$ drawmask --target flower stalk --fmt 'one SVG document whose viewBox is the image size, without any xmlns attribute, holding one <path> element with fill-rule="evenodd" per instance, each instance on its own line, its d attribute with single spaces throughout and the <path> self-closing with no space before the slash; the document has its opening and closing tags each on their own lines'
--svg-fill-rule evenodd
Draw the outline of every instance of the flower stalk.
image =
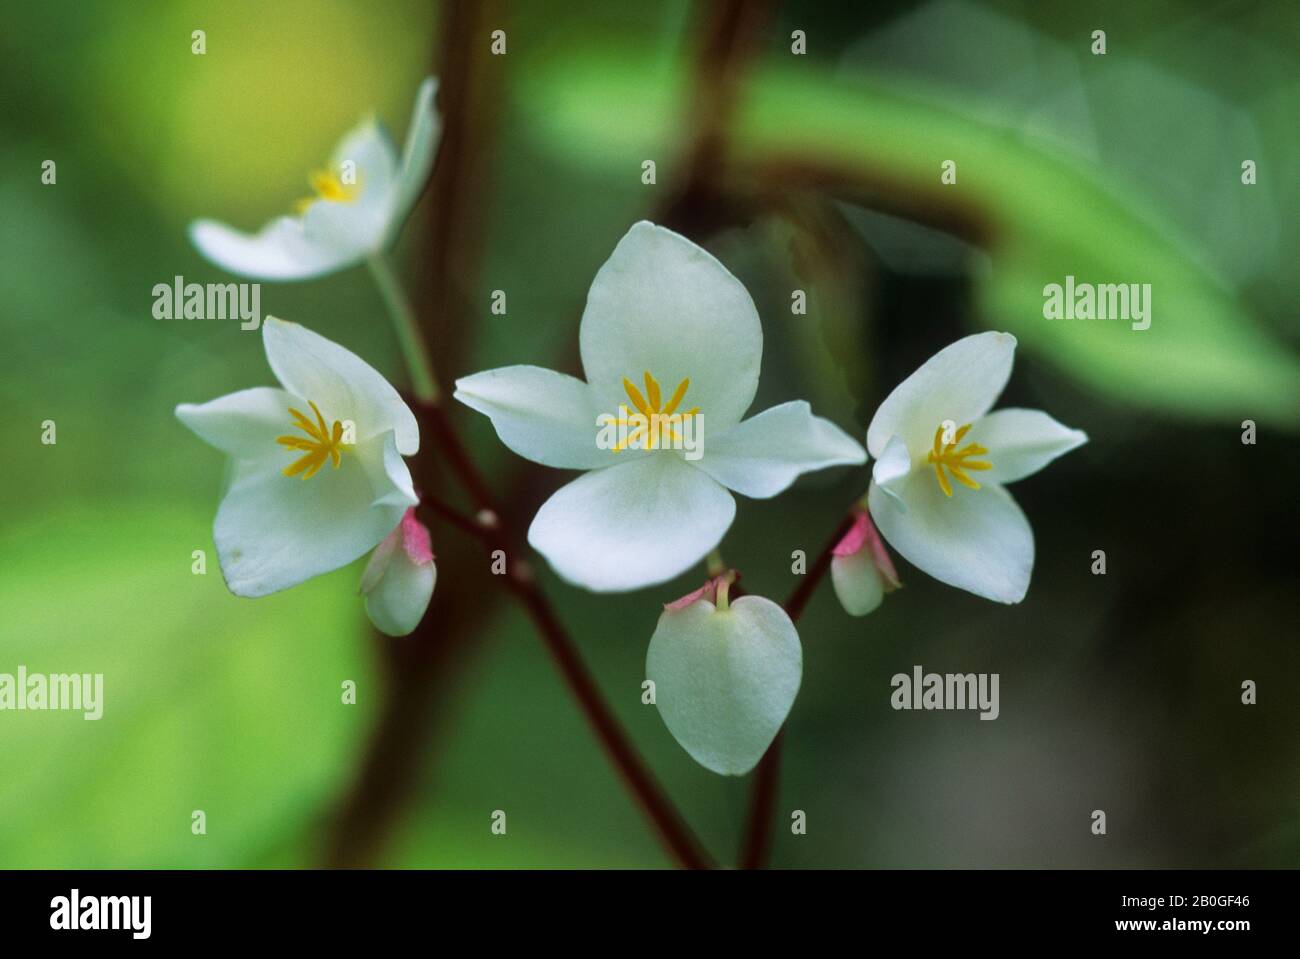
<svg viewBox="0 0 1300 959">
<path fill-rule="evenodd" d="M 366 263 L 391 319 L 410 373 L 413 393 L 422 404 L 436 404 L 441 395 L 429 352 L 421 335 L 413 308 L 393 270 L 386 254 L 377 253 L 367 259 Z"/>
<path fill-rule="evenodd" d="M 441 406 L 433 404 L 420 410 L 422 422 L 431 428 L 426 429 L 479 510 L 498 518 L 492 526 L 460 514 L 441 502 L 427 498 L 421 503 L 437 516 L 480 539 L 487 551 L 502 549 L 510 559 L 503 585 L 520 601 L 600 743 L 657 832 L 669 853 L 680 866 L 692 869 L 712 868 L 712 861 L 650 771 L 610 709 L 566 628 L 521 556 L 525 551 L 497 508 L 484 479 Z"/>
<path fill-rule="evenodd" d="M 776 736 L 757 768 L 751 788 L 749 807 L 738 865 L 741 869 L 759 869 L 765 866 L 770 855 L 776 795 L 779 787 L 779 770 L 784 730 Z M 797 622 L 820 583 L 830 569 L 834 548 L 853 525 L 854 518 L 851 512 L 844 516 L 802 580 L 783 605 L 791 620 Z"/>
<path fill-rule="evenodd" d="M 488 550 L 503 550 L 509 559 L 503 585 L 520 600 L 607 755 L 646 814 L 672 857 L 682 867 L 697 869 L 712 867 L 712 862 L 680 814 L 659 785 L 601 695 L 600 690 L 559 617 L 522 558 L 526 550 L 506 524 L 487 483 L 443 407 L 422 334 L 406 295 L 386 259 L 376 256 L 367 261 L 391 314 L 411 370 L 417 403 L 416 410 L 424 436 L 431 441 L 420 450 L 419 458 L 425 461 L 436 449 L 469 495 L 479 515 L 495 517 L 491 524 L 464 516 L 435 498 L 425 496 L 421 505 L 437 517 L 480 539 Z"/>
</svg>

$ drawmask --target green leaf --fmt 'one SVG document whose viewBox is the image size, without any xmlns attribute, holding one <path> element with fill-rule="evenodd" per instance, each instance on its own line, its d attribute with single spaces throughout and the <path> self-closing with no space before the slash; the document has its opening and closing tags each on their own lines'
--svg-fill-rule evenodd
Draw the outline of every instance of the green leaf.
<svg viewBox="0 0 1300 959">
<path fill-rule="evenodd" d="M 868 84 L 848 85 L 813 67 L 766 67 L 747 79 L 728 139 L 727 168 L 720 179 L 736 190 L 755 183 L 824 190 L 868 207 L 960 233 L 989 250 L 993 269 L 979 280 L 980 320 L 990 328 L 1014 332 L 1027 349 L 1045 356 L 1085 384 L 1126 402 L 1185 415 L 1263 419 L 1294 426 L 1300 423 L 1300 362 L 1218 278 L 1194 238 L 1180 233 L 1151 202 L 1125 183 L 1058 151 L 953 112 Z M 684 76 L 649 68 L 629 52 L 582 55 L 571 53 L 539 70 L 522 94 L 544 144 L 585 164 L 625 165 L 656 157 L 662 184 L 681 179 L 671 160 L 681 154 L 689 101 Z M 1135 332 L 1127 322 L 1046 320 L 1043 316 L 1043 288 L 1068 276 L 1090 283 L 1151 283 L 1153 308 L 1151 329 Z M 950 159 L 957 162 L 957 186 L 940 184 L 940 163 Z M 1205 190 L 1239 189 L 1234 169 Z M 898 317 L 890 322 L 925 323 L 925 317 Z"/>
<path fill-rule="evenodd" d="M 0 672 L 103 673 L 103 718 L 93 722 L 72 711 L 0 712 L 0 752 L 5 758 L 5 788 L 0 791 L 0 861 L 12 867 L 71 868 L 244 867 L 281 854 L 286 841 L 297 840 L 343 790 L 379 698 L 362 634 L 356 570 L 349 568 L 264 600 L 240 600 L 226 592 L 210 542 L 211 516 L 157 504 L 115 503 L 111 508 L 48 514 L 2 536 L 7 571 L 0 583 L 0 607 L 6 611 L 0 641 Z M 350 679 L 358 683 L 357 705 L 343 705 L 341 683 Z M 191 552 L 207 550 L 207 575 L 191 573 Z M 207 835 L 190 832 L 195 809 L 206 812 Z M 310 851 L 295 846 L 285 864 L 301 863 Z"/>
<path fill-rule="evenodd" d="M 670 732 L 697 763 L 721 775 L 744 775 L 757 764 L 781 727 L 798 692 L 802 673 L 801 645 L 793 622 L 779 605 L 759 596 L 743 596 L 731 602 L 728 609 L 720 610 L 703 598 L 680 610 L 663 611 L 647 652 L 646 676 L 655 683 L 656 705 Z"/>
</svg>

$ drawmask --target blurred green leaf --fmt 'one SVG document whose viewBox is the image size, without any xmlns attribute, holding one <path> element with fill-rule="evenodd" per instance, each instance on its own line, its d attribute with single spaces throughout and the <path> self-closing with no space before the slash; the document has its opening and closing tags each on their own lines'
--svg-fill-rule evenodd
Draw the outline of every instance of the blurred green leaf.
<svg viewBox="0 0 1300 959">
<path fill-rule="evenodd" d="M 0 792 L 0 864 L 37 863 L 46 868 L 234 867 L 255 863 L 324 812 L 321 801 L 341 791 L 378 697 L 361 636 L 354 569 L 345 570 L 261 601 L 241 600 L 226 593 L 210 543 L 210 517 L 141 503 L 104 511 L 74 510 L 5 534 L 6 575 L 0 583 L 0 608 L 6 612 L 0 642 L 0 671 L 13 674 L 23 664 L 30 673 L 104 673 L 103 717 L 89 722 L 78 712 L 54 711 L 0 713 L 0 751 L 5 757 L 5 789 Z M 207 549 L 208 574 L 191 573 L 191 550 Z M 341 705 L 341 682 L 358 682 L 357 706 Z M 201 808 L 207 816 L 207 835 L 191 834 L 191 813 Z"/>
<path fill-rule="evenodd" d="M 1293 426 L 1300 422 L 1300 363 L 1217 278 L 1192 239 L 1181 234 L 1141 196 L 1101 177 L 1094 169 L 957 114 L 866 85 L 847 86 L 814 69 L 764 68 L 749 80 L 731 132 L 727 176 L 733 183 L 802 184 L 822 187 L 873 208 L 970 233 L 989 249 L 994 269 L 979 282 L 982 322 L 1008 331 L 1091 387 L 1124 402 L 1185 415 L 1259 418 Z M 542 142 L 586 164 L 657 157 L 661 178 L 672 175 L 673 138 L 688 115 L 683 76 L 643 69 L 634 54 L 605 52 L 557 58 L 524 89 Z M 1151 329 L 1136 332 L 1120 320 L 1068 321 L 1043 319 L 1043 287 L 1069 275 L 1084 283 L 1151 283 L 1153 309 Z M 1240 188 L 1235 168 L 1204 187 L 1207 192 Z M 950 159 L 958 164 L 957 186 L 940 184 L 940 163 Z"/>
</svg>

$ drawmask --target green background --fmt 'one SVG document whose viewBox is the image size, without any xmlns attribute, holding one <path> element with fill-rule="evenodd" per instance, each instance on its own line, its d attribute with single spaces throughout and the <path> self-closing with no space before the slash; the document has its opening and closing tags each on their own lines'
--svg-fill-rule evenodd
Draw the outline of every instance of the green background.
<svg viewBox="0 0 1300 959">
<path fill-rule="evenodd" d="M 1022 343 L 1004 405 L 1038 406 L 1090 435 L 1089 445 L 1012 489 L 1034 526 L 1039 556 L 1027 601 L 1004 608 L 951 589 L 900 562 L 906 587 L 865 620 L 845 617 L 825 584 L 800 624 L 806 672 L 787 732 L 774 861 L 779 865 L 851 867 L 1295 865 L 1300 848 L 1294 516 L 1300 378 L 1297 374 L 1297 15 L 1287 3 L 775 4 L 750 53 L 715 184 L 740 210 L 695 233 L 748 285 L 764 320 L 765 362 L 755 409 L 799 397 L 858 436 L 889 389 L 939 347 L 974 329 L 1011 329 Z M 271 381 L 258 337 L 229 322 L 152 319 L 153 284 L 228 280 L 186 242 L 186 224 L 204 215 L 250 230 L 290 207 L 340 135 L 371 109 L 402 139 L 416 86 L 459 43 L 477 65 L 476 138 L 454 244 L 450 309 L 428 302 L 429 197 L 403 233 L 396 260 L 422 310 L 442 380 L 516 362 L 576 371 L 577 324 L 590 278 L 631 223 L 677 209 L 699 80 L 692 69 L 714 6 L 679 3 L 525 3 L 491 6 L 477 30 L 448 43 L 441 8 L 423 3 L 253 2 L 141 4 L 58 1 L 8 5 L 0 38 L 0 402 L 0 671 L 104 672 L 105 715 L 0 712 L 0 867 L 261 867 L 363 862 L 391 866 L 663 866 L 667 861 L 596 745 L 526 621 L 494 582 L 481 550 L 448 526 L 432 530 L 440 573 L 428 648 L 373 636 L 355 593 L 360 563 L 269 599 L 242 601 L 224 591 L 210 538 L 224 464 L 173 418 L 173 407 Z M 628 596 L 591 596 L 542 576 L 618 715 L 715 857 L 731 860 L 744 822 L 748 784 L 697 768 L 639 697 L 646 647 L 661 605 L 699 584 L 703 570 Z M 864 469 L 813 475 L 776 501 L 744 501 L 722 551 L 751 591 L 780 599 L 791 589 L 790 551 L 816 552 L 870 476 Z M 262 311 L 306 323 L 406 383 L 394 339 L 364 269 L 313 282 L 262 285 Z M 1154 284 L 1152 329 L 1042 320 L 1042 289 L 1065 277 Z M 891 711 L 888 678 L 912 668 L 1001 674 L 1001 717 Z M 458 408 L 455 417 L 515 520 L 524 521 L 568 476 L 523 462 L 500 446 L 485 419 Z M 508 55 L 487 57 L 488 29 L 507 30 Z M 809 315 L 790 315 L 793 288 L 809 291 Z M 1091 810 L 1107 811 L 1108 836 L 1090 835 Z M 1242 680 L 1259 683 L 1259 705 L 1240 705 Z M 786 828 L 791 809 L 807 812 L 806 837 Z M 191 575 L 193 549 L 208 550 L 209 574 Z M 488 312 L 494 289 L 508 292 L 508 315 Z M 1258 184 L 1240 184 L 1241 160 L 1257 161 Z M 1092 550 L 1107 550 L 1108 574 L 1090 574 Z M 1093 29 L 1107 30 L 1107 55 L 1089 53 Z M 507 811 L 508 835 L 488 831 L 494 809 Z M 1244 419 L 1258 421 L 1258 445 L 1241 444 Z M 957 162 L 957 185 L 939 184 L 944 159 Z M 342 681 L 358 683 L 357 705 L 340 704 Z M 57 445 L 40 444 L 42 421 L 57 422 Z M 807 32 L 807 56 L 790 54 L 795 29 Z M 207 54 L 191 54 L 192 30 L 206 30 Z M 194 809 L 206 811 L 207 835 L 190 834 Z M 657 184 L 641 183 L 642 160 L 656 160 Z M 40 183 L 45 159 L 57 161 L 57 184 Z"/>
</svg>

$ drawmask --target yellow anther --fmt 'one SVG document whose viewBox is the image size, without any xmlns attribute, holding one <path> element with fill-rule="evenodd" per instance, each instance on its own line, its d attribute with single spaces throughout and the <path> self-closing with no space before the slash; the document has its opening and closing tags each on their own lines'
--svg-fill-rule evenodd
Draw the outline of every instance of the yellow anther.
<svg viewBox="0 0 1300 959">
<path fill-rule="evenodd" d="M 626 392 L 635 408 L 643 415 L 648 416 L 652 412 L 646 400 L 641 393 L 633 383 L 625 377 L 623 383 Z"/>
<path fill-rule="evenodd" d="M 289 449 L 300 451 L 305 454 L 281 472 L 290 477 L 300 474 L 303 480 L 309 479 L 319 471 L 327 460 L 331 461 L 334 469 L 340 468 L 343 449 L 344 427 L 342 421 L 334 421 L 332 428 L 328 428 L 321 412 L 313 402 L 308 402 L 316 417 L 315 424 L 298 409 L 288 408 L 295 421 L 295 425 L 307 434 L 307 438 L 291 435 L 277 436 L 277 443 Z"/>
<path fill-rule="evenodd" d="M 646 387 L 646 396 L 648 397 L 649 405 L 652 409 L 658 411 L 661 405 L 661 396 L 659 384 L 651 375 L 647 370 L 644 374 L 644 380 Z"/>
<path fill-rule="evenodd" d="M 662 391 L 659 383 L 648 370 L 643 375 L 645 390 L 644 395 L 630 379 L 623 378 L 623 386 L 636 413 L 628 417 L 627 407 L 621 407 L 622 417 L 614 421 L 617 425 L 635 427 L 627 437 L 611 450 L 616 453 L 630 447 L 638 440 L 643 440 L 643 449 L 656 449 L 665 435 L 672 441 L 681 442 L 683 438 L 672 424 L 680 423 L 687 417 L 699 413 L 699 407 L 694 407 L 682 413 L 676 412 L 689 387 L 689 378 L 682 379 L 666 405 L 662 405 Z"/>
<path fill-rule="evenodd" d="M 351 203 L 355 201 L 359 192 L 359 186 L 355 183 L 345 183 L 332 171 L 315 171 L 308 179 L 316 196 L 303 198 L 296 203 L 296 209 L 299 214 L 305 213 L 310 206 L 319 200 L 331 202 Z"/>
<path fill-rule="evenodd" d="M 933 447 L 927 454 L 927 461 L 933 465 L 938 483 L 945 496 L 952 497 L 953 489 L 946 472 L 967 488 L 979 490 L 981 485 L 968 475 L 967 470 L 980 471 L 989 470 L 993 466 L 988 462 L 971 460 L 967 457 L 988 455 L 989 450 L 975 442 L 957 450 L 957 445 L 972 428 L 968 423 L 957 430 L 952 441 L 945 444 L 943 440 L 944 428 L 941 424 L 936 431 Z"/>
</svg>

